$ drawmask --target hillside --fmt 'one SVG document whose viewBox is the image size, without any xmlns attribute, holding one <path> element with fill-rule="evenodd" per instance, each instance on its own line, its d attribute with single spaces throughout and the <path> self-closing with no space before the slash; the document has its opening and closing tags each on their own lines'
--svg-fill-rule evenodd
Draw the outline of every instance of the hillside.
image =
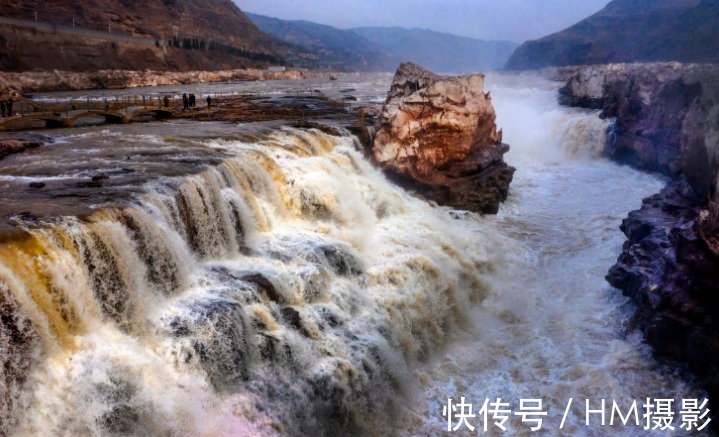
<svg viewBox="0 0 719 437">
<path fill-rule="evenodd" d="M 263 31 L 293 45 L 300 46 L 316 55 L 315 60 L 300 62 L 300 66 L 327 68 L 342 71 L 393 71 L 400 63 L 401 59 L 384 48 L 349 30 L 343 30 L 329 26 L 301 20 L 291 21 L 282 20 L 265 16 L 247 13 L 248 17 Z"/>
<path fill-rule="evenodd" d="M 614 0 L 599 12 L 565 30 L 534 41 L 526 42 L 514 52 L 506 65 L 506 69 L 528 69 L 557 66 L 645 61 L 670 61 L 712 63 L 719 63 L 719 0 Z"/>
<path fill-rule="evenodd" d="M 7 0 L 0 3 L 0 69 L 9 71 L 52 70 L 88 71 L 105 68 L 177 70 L 234 68 L 275 64 L 281 62 L 281 58 L 292 50 L 260 31 L 231 0 L 107 0 L 81 1 L 51 0 Z"/>
<path fill-rule="evenodd" d="M 390 51 L 397 54 L 404 60 L 416 62 L 433 71 L 448 73 L 458 73 L 479 72 L 501 68 L 518 45 L 512 42 L 502 41 L 486 41 L 423 29 L 408 29 L 393 27 L 365 27 L 352 29 L 357 33 Z"/>
</svg>

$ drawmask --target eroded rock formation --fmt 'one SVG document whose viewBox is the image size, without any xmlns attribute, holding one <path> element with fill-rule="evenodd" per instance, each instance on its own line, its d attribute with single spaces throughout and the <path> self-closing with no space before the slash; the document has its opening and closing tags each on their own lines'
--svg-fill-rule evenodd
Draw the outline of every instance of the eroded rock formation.
<svg viewBox="0 0 719 437">
<path fill-rule="evenodd" d="M 256 69 L 236 69 L 232 70 L 208 71 L 191 71 L 173 72 L 145 70 L 141 71 L 121 70 L 102 70 L 90 72 L 46 71 L 20 73 L 8 72 L 0 72 L 0 91 L 3 84 L 27 92 L 43 92 L 100 89 L 117 89 L 137 87 L 233 81 L 300 79 L 315 77 L 328 76 L 326 72 L 291 70 L 278 72 Z"/>
<path fill-rule="evenodd" d="M 429 199 L 443 205 L 485 213 L 496 213 L 500 202 L 506 199 L 514 170 L 502 160 L 510 146 L 502 143 L 501 131 L 496 131 L 495 114 L 489 94 L 483 91 L 484 76 L 479 74 L 468 76 L 449 77 L 439 76 L 413 63 L 404 63 L 397 70 L 388 96 L 379 119 L 379 124 L 372 151 L 373 160 L 399 183 L 418 191 Z"/>
<path fill-rule="evenodd" d="M 714 82 L 719 75 L 719 67 L 713 65 L 666 63 L 648 64 L 614 64 L 570 69 L 561 74 L 568 76 L 567 84 L 561 91 L 561 101 L 568 105 L 603 109 L 602 116 L 617 120 L 611 128 L 605 151 L 611 159 L 645 170 L 659 172 L 673 177 L 682 174 L 692 178 L 705 178 L 712 171 L 708 168 L 692 168 L 697 165 L 710 163 L 709 157 L 689 138 L 695 132 L 703 132 L 703 128 L 691 129 L 684 124 L 698 122 L 706 113 L 706 96 L 713 92 Z M 710 181 L 704 180 L 697 183 L 707 188 Z M 693 156 L 698 153 L 704 156 Z"/>
<path fill-rule="evenodd" d="M 563 103 L 601 108 L 603 116 L 617 118 L 607 139 L 606 152 L 610 158 L 642 169 L 661 172 L 671 177 L 670 183 L 659 193 L 644 200 L 641 209 L 630 213 L 620 227 L 628 238 L 618 260 L 607 276 L 608 281 L 637 302 L 637 321 L 647 340 L 658 352 L 688 363 L 690 369 L 700 378 L 715 407 L 719 399 L 719 221 L 719 191 L 717 187 L 719 136 L 719 66 L 671 64 L 594 65 L 571 73 L 562 97 Z"/>
</svg>

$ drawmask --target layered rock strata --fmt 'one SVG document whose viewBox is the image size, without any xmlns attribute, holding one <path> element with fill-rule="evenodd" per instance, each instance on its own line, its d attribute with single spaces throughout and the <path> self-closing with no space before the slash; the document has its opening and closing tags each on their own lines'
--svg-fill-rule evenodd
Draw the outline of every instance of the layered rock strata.
<svg viewBox="0 0 719 437">
<path fill-rule="evenodd" d="M 453 77 L 439 76 L 413 63 L 404 63 L 398 68 L 378 122 L 378 128 L 372 150 L 372 159 L 397 182 L 440 204 L 482 213 L 497 213 L 500 202 L 506 199 L 515 169 L 503 162 L 503 156 L 510 148 L 503 143 L 501 132 L 496 129 L 494 109 L 489 94 L 483 91 L 484 76 L 479 74 Z"/>
<path fill-rule="evenodd" d="M 606 153 L 612 159 L 641 169 L 663 173 L 671 178 L 667 187 L 659 193 L 644 200 L 641 209 L 630 213 L 620 227 L 628 237 L 618 260 L 607 276 L 608 281 L 638 303 L 637 321 L 647 340 L 660 353 L 685 362 L 703 383 L 715 405 L 719 400 L 719 264 L 719 193 L 717 187 L 719 131 L 719 66 L 665 63 L 596 66 L 579 69 L 571 73 L 560 99 L 566 104 L 602 108 L 602 116 L 615 119 L 607 138 Z"/>
<path fill-rule="evenodd" d="M 37 92 L 67 91 L 97 89 L 117 89 L 137 87 L 235 81 L 301 79 L 316 77 L 327 76 L 328 72 L 321 72 L 290 70 L 276 72 L 256 69 L 237 69 L 233 70 L 209 71 L 193 71 L 171 72 L 146 70 L 142 71 L 120 70 L 102 70 L 90 72 L 72 72 L 62 71 L 13 73 L 15 72 L 0 72 L 0 91 L 4 87 L 12 87 L 26 93 Z"/>
<path fill-rule="evenodd" d="M 709 115 L 706 105 L 716 91 L 719 67 L 712 65 L 668 63 L 647 64 L 614 64 L 566 69 L 558 74 L 567 78 L 567 85 L 560 90 L 560 101 L 566 105 L 603 109 L 600 116 L 615 119 L 608 136 L 605 152 L 611 159 L 640 169 L 662 173 L 671 176 L 685 175 L 692 178 L 704 177 L 712 172 L 710 168 L 692 168 L 710 162 L 709 149 L 705 155 L 702 147 L 695 143 L 692 134 L 698 130 L 688 125 L 699 123 L 704 114 Z M 702 180 L 693 185 L 707 187 L 710 181 Z"/>
</svg>

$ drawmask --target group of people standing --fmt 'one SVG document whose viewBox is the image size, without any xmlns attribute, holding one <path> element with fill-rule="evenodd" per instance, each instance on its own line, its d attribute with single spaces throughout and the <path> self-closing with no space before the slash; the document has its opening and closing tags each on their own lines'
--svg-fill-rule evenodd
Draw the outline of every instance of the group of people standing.
<svg viewBox="0 0 719 437">
<path fill-rule="evenodd" d="M 182 97 L 183 103 L 183 110 L 187 110 L 190 108 L 196 107 L 196 95 L 192 94 L 183 93 Z M 211 108 L 212 104 L 212 98 L 208 95 L 206 100 L 207 102 L 207 109 Z"/>
<path fill-rule="evenodd" d="M 183 110 L 186 110 L 192 107 L 196 107 L 196 98 L 194 94 L 189 94 L 189 96 L 188 97 L 187 93 L 183 93 L 182 97 L 183 103 Z"/>
<path fill-rule="evenodd" d="M 6 99 L 8 100 L 0 100 L 0 111 L 2 115 L 2 117 L 11 116 L 13 115 L 13 99 L 11 98 Z"/>
</svg>

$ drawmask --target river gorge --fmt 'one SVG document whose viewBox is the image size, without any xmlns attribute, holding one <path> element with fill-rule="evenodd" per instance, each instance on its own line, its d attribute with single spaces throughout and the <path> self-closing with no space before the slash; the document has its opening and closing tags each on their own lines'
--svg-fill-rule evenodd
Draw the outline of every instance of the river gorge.
<svg viewBox="0 0 719 437">
<path fill-rule="evenodd" d="M 651 398 L 704 398 L 700 387 L 679 364 L 656 360 L 634 322 L 635 305 L 603 279 L 621 251 L 624 236 L 618 228 L 623 218 L 667 181 L 602 158 L 608 124 L 593 110 L 563 107 L 556 102 L 561 83 L 526 74 L 491 74 L 485 78 L 509 152 L 505 160 L 517 169 L 507 198 L 496 215 L 480 215 L 430 203 L 390 182 L 361 152 L 358 140 L 338 125 L 339 135 L 272 122 L 234 123 L 180 121 L 43 131 L 53 142 L 0 160 L 3 238 L 0 247 L 0 354 L 2 358 L 0 435 L 233 435 L 242 434 L 317 435 L 360 434 L 442 435 L 448 427 L 442 412 L 449 397 L 481 404 L 486 399 L 543 399 L 548 414 L 543 427 L 554 435 L 605 435 L 606 426 L 584 423 L 583 403 L 576 404 L 559 430 L 568 399 L 613 399 L 625 406 Z M 360 102 L 382 102 L 393 78 L 386 74 L 344 75 L 335 82 L 320 78 L 297 81 L 183 86 L 183 92 L 261 88 L 256 92 L 291 93 L 294 87 L 312 88 L 333 97 L 350 88 Z M 515 417 L 508 422 L 510 435 L 529 435 L 528 427 Z M 614 431 L 640 435 L 653 433 L 629 424 Z M 47 95 L 38 98 L 87 98 L 79 92 Z M 41 189 L 27 188 L 32 181 L 45 183 Z"/>
</svg>

